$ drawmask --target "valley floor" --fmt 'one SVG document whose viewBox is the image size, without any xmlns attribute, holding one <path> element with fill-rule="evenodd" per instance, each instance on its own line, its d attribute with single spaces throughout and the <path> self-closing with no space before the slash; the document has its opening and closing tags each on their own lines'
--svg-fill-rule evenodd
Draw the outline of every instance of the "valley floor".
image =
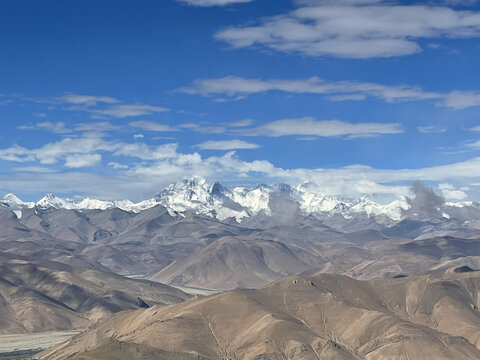
<svg viewBox="0 0 480 360">
<path fill-rule="evenodd" d="M 61 343 L 80 333 L 80 331 L 57 331 L 53 332 L 47 332 L 24 334 L 18 334 L 0 335 L 0 360 L 13 359 L 27 359 L 29 355 L 33 355 L 41 351 Z"/>
</svg>

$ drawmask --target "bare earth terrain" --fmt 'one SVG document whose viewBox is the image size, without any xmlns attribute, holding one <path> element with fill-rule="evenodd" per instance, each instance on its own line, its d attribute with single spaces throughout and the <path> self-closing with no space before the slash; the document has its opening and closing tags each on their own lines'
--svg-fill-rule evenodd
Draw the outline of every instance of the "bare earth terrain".
<svg viewBox="0 0 480 360">
<path fill-rule="evenodd" d="M 37 358 L 43 360 L 78 359 L 202 359 L 206 360 L 227 359 L 266 359 L 405 360 L 457 360 L 480 359 L 480 313 L 479 309 L 480 273 L 467 268 L 453 268 L 444 273 L 367 281 L 360 281 L 340 275 L 319 274 L 307 277 L 293 276 L 277 281 L 257 290 L 239 290 L 226 292 L 164 307 L 157 306 L 144 310 L 120 312 L 76 338 L 40 354 Z"/>
</svg>

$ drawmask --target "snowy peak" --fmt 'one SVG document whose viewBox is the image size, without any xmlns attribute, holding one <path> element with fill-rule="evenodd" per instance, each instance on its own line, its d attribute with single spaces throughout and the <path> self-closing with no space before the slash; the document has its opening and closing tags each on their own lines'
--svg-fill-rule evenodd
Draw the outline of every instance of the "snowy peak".
<svg viewBox="0 0 480 360">
<path fill-rule="evenodd" d="M 5 195 L 1 201 L 0 199 L 0 204 L 1 204 L 8 207 L 15 213 L 18 218 L 22 218 L 22 209 L 26 207 L 33 207 L 35 203 L 28 202 L 24 202 L 18 198 L 18 197 L 11 193 L 10 193 L 6 195 Z"/>
<path fill-rule="evenodd" d="M 53 194 L 47 194 L 35 204 L 37 206 L 43 208 L 48 208 L 50 207 L 58 209 L 63 208 L 69 208 L 69 202 L 60 198 L 57 197 Z"/>
<path fill-rule="evenodd" d="M 19 199 L 18 197 L 11 193 L 10 193 L 6 195 L 5 195 L 1 201 L 0 199 L 0 202 L 12 208 L 20 208 L 24 207 L 28 204 L 30 205 L 33 203 L 26 203 Z"/>
<path fill-rule="evenodd" d="M 155 198 L 158 203 L 168 207 L 177 207 L 179 211 L 185 211 L 189 209 L 194 209 L 204 204 L 208 204 L 212 202 L 210 192 L 210 188 L 205 179 L 199 178 L 193 178 L 191 179 L 185 179 L 172 184 L 157 194 Z"/>
<path fill-rule="evenodd" d="M 411 207 L 405 199 L 394 201 L 386 205 L 379 204 L 366 197 L 355 199 L 344 199 L 322 194 L 315 184 L 308 182 L 295 186 L 284 184 L 275 184 L 271 185 L 261 184 L 254 187 L 238 187 L 228 188 L 217 182 L 211 184 L 201 177 L 193 177 L 175 182 L 158 193 L 154 198 L 135 203 L 128 200 L 116 201 L 106 201 L 87 198 L 80 200 L 62 199 L 52 194 L 48 194 L 35 203 L 24 202 L 12 194 L 8 194 L 0 202 L 21 215 L 21 208 L 38 206 L 44 208 L 50 207 L 59 209 L 90 210 L 104 210 L 112 208 L 116 208 L 135 213 L 160 205 L 164 206 L 171 215 L 177 215 L 189 212 L 208 216 L 221 220 L 234 217 L 239 223 L 243 218 L 262 213 L 272 216 L 271 202 L 272 194 L 278 194 L 298 203 L 300 209 L 303 214 L 318 219 L 324 219 L 338 214 L 348 219 L 360 215 L 371 217 L 383 215 L 397 221 L 405 217 L 406 211 Z M 455 211 L 462 214 L 474 208 L 480 210 L 479 204 L 465 203 L 447 203 L 444 209 L 450 215 Z"/>
<path fill-rule="evenodd" d="M 116 202 L 107 201 L 103 201 L 94 199 L 86 198 L 77 203 L 74 204 L 75 208 L 82 209 L 92 209 L 105 210 L 110 208 L 117 207 L 115 203 Z M 132 204 L 131 201 L 130 204 Z"/>
<path fill-rule="evenodd" d="M 188 179 L 184 179 L 172 184 L 155 196 L 155 202 L 167 208 L 171 212 L 183 213 L 188 212 L 210 216 L 222 220 L 230 217 L 234 217 L 239 221 L 244 217 L 249 215 L 241 206 L 237 206 L 228 202 L 231 192 L 218 183 L 212 185 L 208 184 L 206 180 L 198 177 Z"/>
</svg>

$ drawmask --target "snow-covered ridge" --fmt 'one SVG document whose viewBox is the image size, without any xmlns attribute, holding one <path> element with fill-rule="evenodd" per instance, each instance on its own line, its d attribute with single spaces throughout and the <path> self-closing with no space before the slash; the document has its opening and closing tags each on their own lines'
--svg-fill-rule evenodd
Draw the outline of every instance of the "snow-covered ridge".
<svg viewBox="0 0 480 360">
<path fill-rule="evenodd" d="M 252 188 L 244 187 L 227 188 L 218 183 L 210 184 L 204 179 L 199 177 L 193 177 L 172 184 L 157 194 L 154 198 L 135 203 L 128 200 L 116 201 L 106 201 L 87 198 L 82 200 L 63 199 L 49 193 L 37 202 L 24 202 L 12 194 L 6 195 L 0 202 L 3 206 L 7 206 L 16 212 L 17 216 L 21 216 L 21 209 L 34 207 L 79 210 L 104 210 L 112 208 L 117 208 L 131 212 L 139 212 L 161 204 L 171 213 L 179 213 L 192 212 L 209 216 L 222 220 L 233 217 L 238 221 L 261 212 L 271 216 L 270 201 L 272 194 L 276 194 L 297 202 L 304 215 L 322 217 L 340 214 L 347 218 L 360 214 L 370 216 L 385 215 L 394 220 L 399 220 L 402 215 L 402 211 L 410 208 L 405 200 L 398 200 L 386 205 L 378 204 L 366 197 L 354 200 L 347 200 L 320 194 L 311 184 L 306 183 L 293 187 L 285 184 L 269 185 L 262 184 Z"/>
</svg>

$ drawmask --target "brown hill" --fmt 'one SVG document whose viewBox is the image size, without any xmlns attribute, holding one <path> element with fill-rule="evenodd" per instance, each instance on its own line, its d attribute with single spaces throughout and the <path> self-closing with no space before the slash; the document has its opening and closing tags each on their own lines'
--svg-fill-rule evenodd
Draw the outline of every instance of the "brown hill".
<svg viewBox="0 0 480 360">
<path fill-rule="evenodd" d="M 181 291 L 162 284 L 141 280 L 133 280 L 110 273 L 82 268 L 77 268 L 62 264 L 52 262 L 21 259 L 6 260 L 6 254 L 0 257 L 0 334 L 60 330 L 83 329 L 93 322 L 119 311 L 139 308 L 151 305 L 176 303 L 186 300 L 189 296 Z"/>
<path fill-rule="evenodd" d="M 38 356 L 43 360 L 68 359 L 212 359 L 232 360 L 263 359 L 382 360 L 386 359 L 445 360 L 458 360 L 479 359 L 480 315 L 478 308 L 480 273 L 463 269 L 440 274 L 369 281 L 359 281 L 344 276 L 323 274 L 306 277 L 293 276 L 277 281 L 258 290 L 237 290 L 201 298 L 170 306 L 118 313 L 79 336 Z"/>
<path fill-rule="evenodd" d="M 257 287 L 291 274 L 302 272 L 309 268 L 308 259 L 310 264 L 315 263 L 315 257 L 304 250 L 294 249 L 285 244 L 275 241 L 238 239 L 233 237 L 223 237 L 200 249 L 189 256 L 167 267 L 151 277 L 152 280 L 174 285 L 183 285 L 221 289 L 231 289 L 241 287 Z"/>
</svg>

